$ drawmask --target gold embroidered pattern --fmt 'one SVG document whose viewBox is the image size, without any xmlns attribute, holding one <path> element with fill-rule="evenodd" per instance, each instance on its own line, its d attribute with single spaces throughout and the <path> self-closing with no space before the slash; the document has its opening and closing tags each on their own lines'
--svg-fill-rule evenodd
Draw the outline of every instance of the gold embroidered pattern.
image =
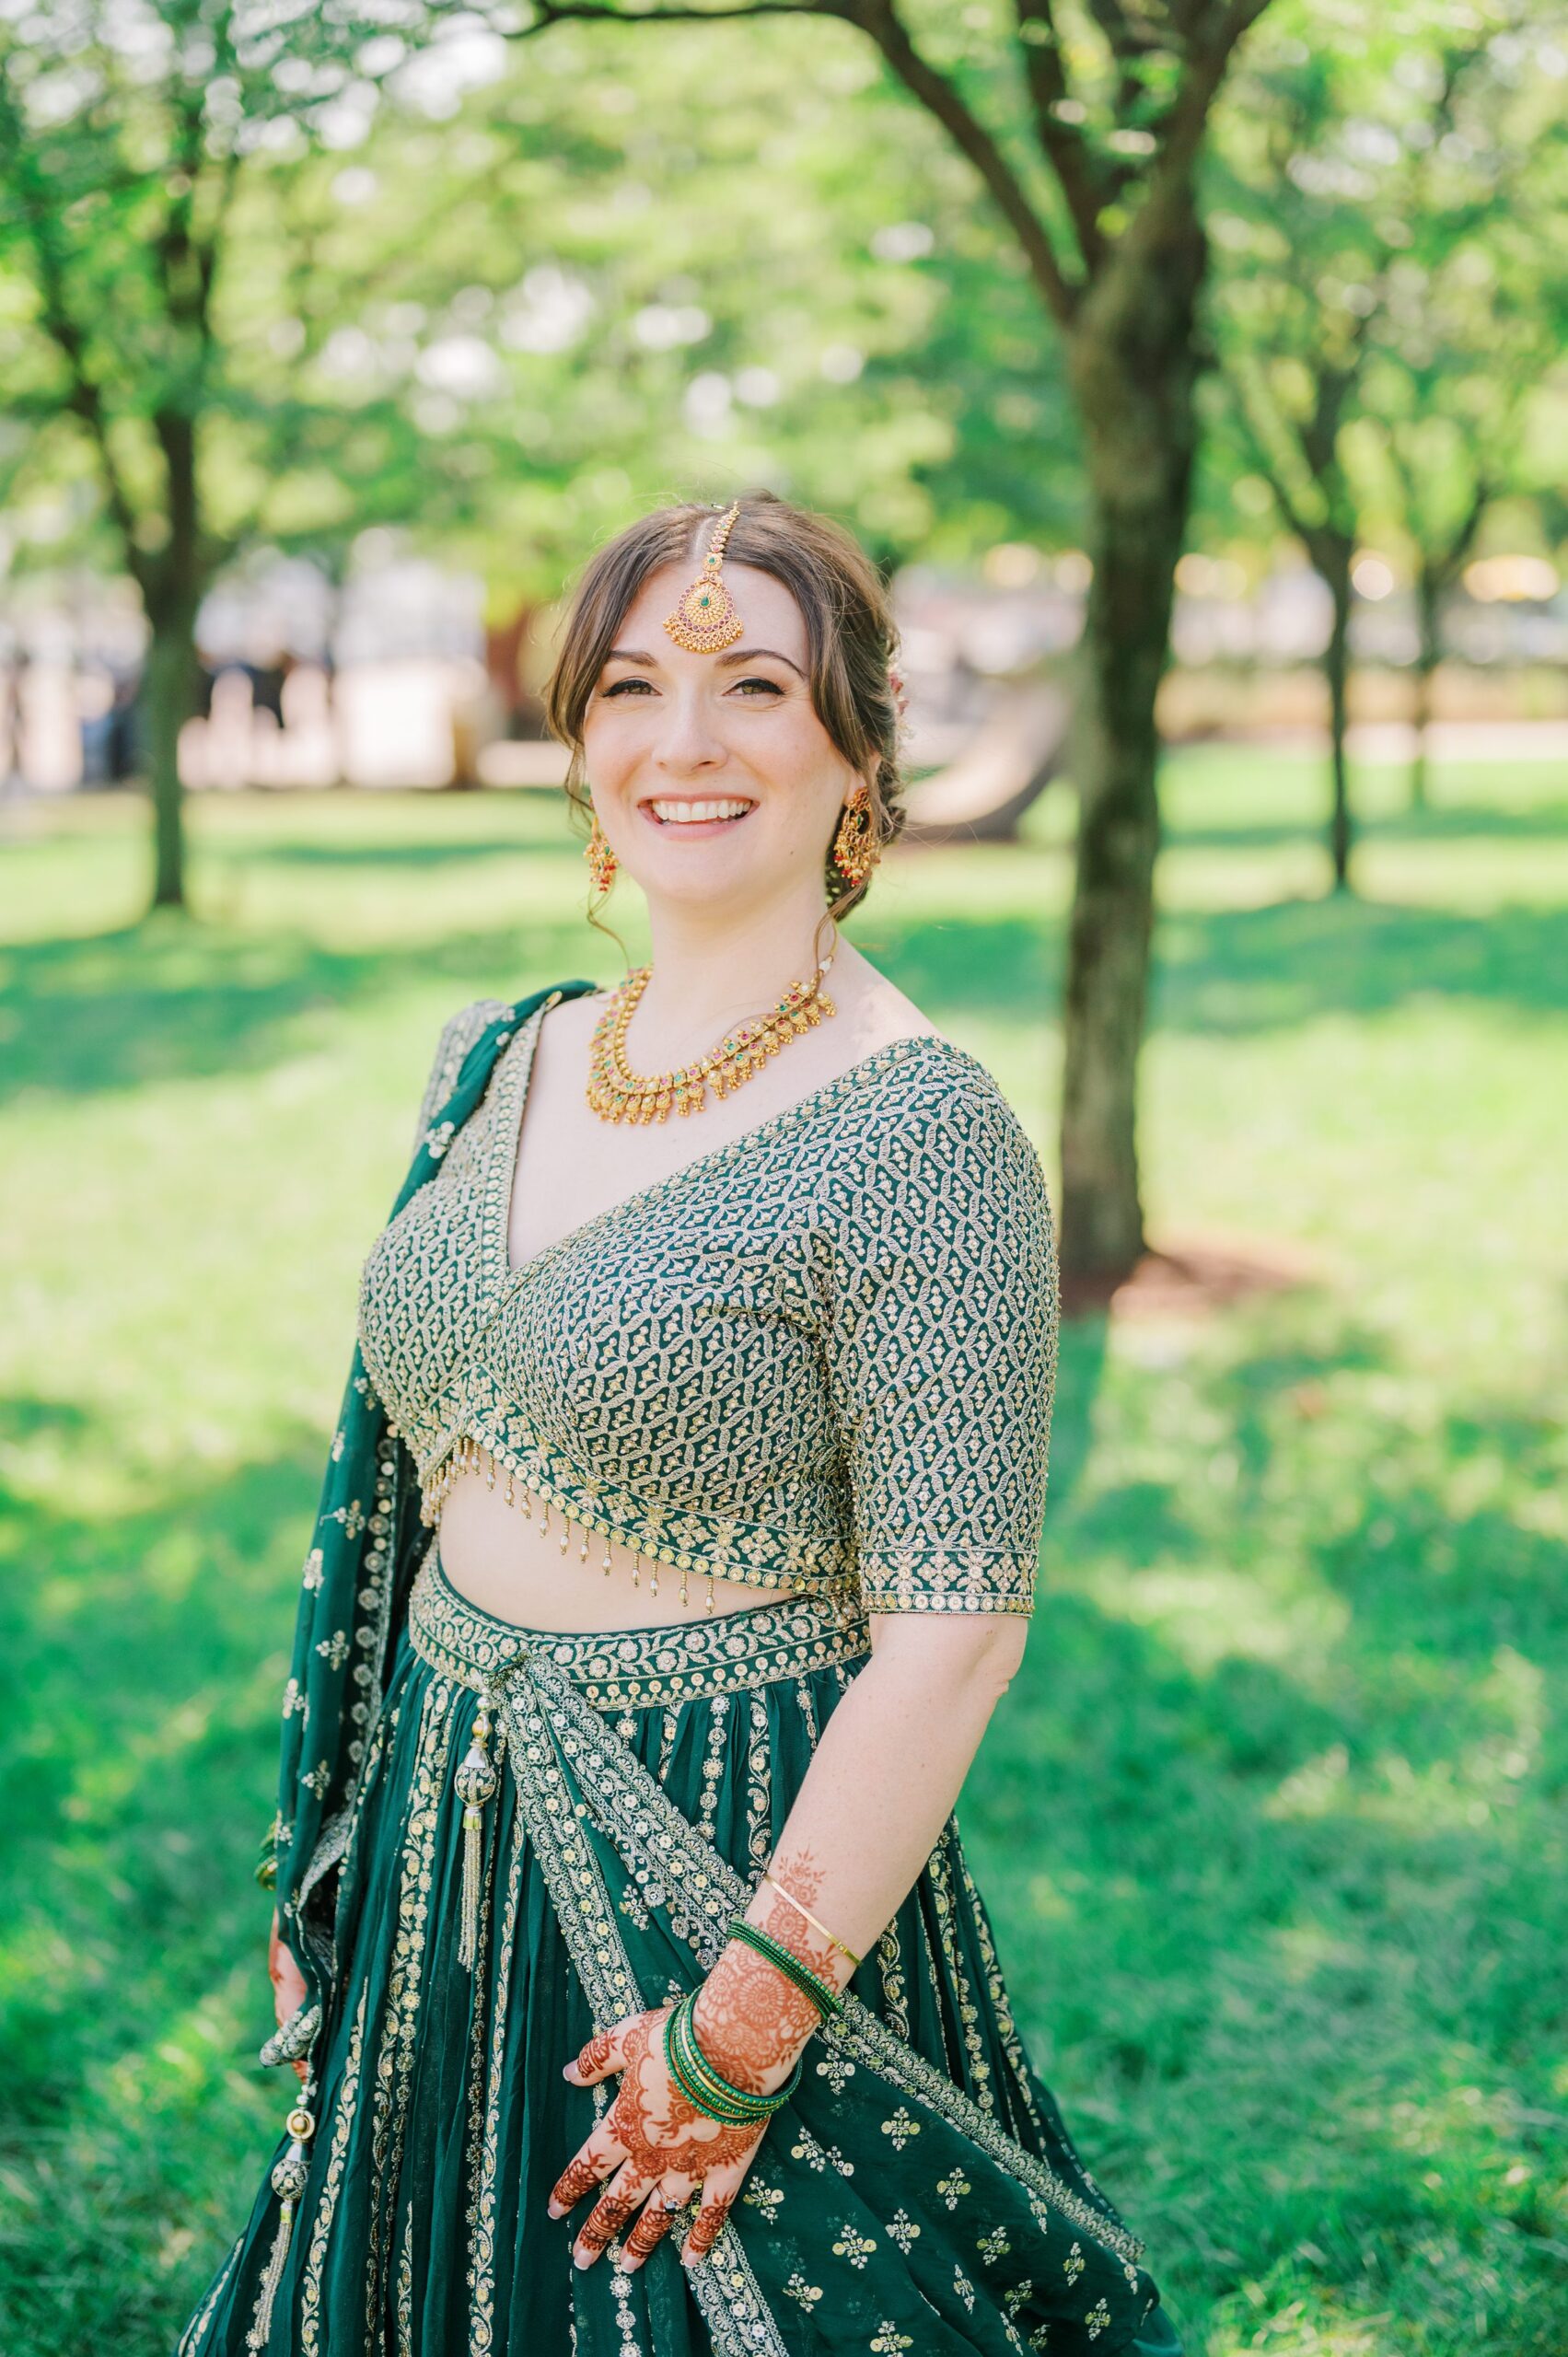
<svg viewBox="0 0 1568 2357">
<path fill-rule="evenodd" d="M 337 2099 L 328 2162 L 303 2277 L 300 2310 L 300 2347 L 303 2357 L 319 2357 L 323 2270 L 343 2182 L 347 2151 L 358 2101 L 368 1986 L 362 1991 L 346 2056 L 343 2081 Z"/>
<path fill-rule="evenodd" d="M 528 1831 L 520 1813 L 514 1824 L 495 1970 L 496 1996 L 491 2039 L 488 2083 L 481 2150 L 481 2171 L 471 2217 L 473 2235 L 470 2273 L 470 2357 L 487 2357 L 494 2344 L 494 2239 L 503 2076 L 506 2048 L 507 2009 Z"/>
<path fill-rule="evenodd" d="M 944 1958 L 957 1995 L 960 2027 L 964 2041 L 974 2098 L 988 2110 L 995 2110 L 995 2096 L 992 2082 L 992 2071 L 979 2026 L 980 2015 L 970 1988 L 957 1935 L 956 1909 L 949 1850 L 952 1824 L 950 1818 L 930 1856 L 928 1869 Z"/>
<path fill-rule="evenodd" d="M 596 1709 L 627 1711 L 725 1696 L 781 1677 L 801 1677 L 835 1663 L 862 1661 L 870 1648 L 866 1619 L 842 1591 L 821 1591 L 663 1630 L 540 1635 L 530 1631 L 528 1650 L 545 1655 Z M 443 1678 L 480 1691 L 520 1655 L 521 1640 L 517 1628 L 476 1608 L 451 1587 L 434 1543 L 424 1556 L 410 1596 L 409 1626 L 412 1647 Z M 714 1715 L 719 1745 L 725 1740 L 723 1717 Z"/>
<path fill-rule="evenodd" d="M 199 2349 L 207 2324 L 230 2281 L 237 2262 L 245 2246 L 246 2237 L 243 2232 L 236 2240 L 207 2294 L 182 2334 L 177 2347 L 176 2357 L 188 2357 L 188 2353 Z"/>
<path fill-rule="evenodd" d="M 411 1146 L 411 1154 L 424 1142 L 434 1114 L 455 1088 L 460 1069 L 470 1049 L 492 1022 L 507 1012 L 507 1002 L 482 999 L 459 1010 L 443 1027 L 425 1087 Z"/>
<path fill-rule="evenodd" d="M 359 1328 L 363 1354 L 395 1428 L 409 1443 L 430 1508 L 456 1451 L 484 1450 L 509 1484 L 580 1530 L 615 1538 L 647 1562 L 767 1588 L 857 1579 L 874 1609 L 1031 1610 L 1058 1315 L 1051 1214 L 1038 1157 L 991 1075 L 965 1051 L 929 1036 L 890 1042 L 803 1100 L 596 1217 L 514 1269 L 506 1240 L 517 1153 L 540 1014 L 507 1043 L 481 1102 L 424 1184 L 377 1239 L 361 1273 Z"/>
<path fill-rule="evenodd" d="M 379 2045 L 376 2059 L 371 2122 L 372 2183 L 366 2258 L 366 2314 L 380 2313 L 404 2140 L 419 2009 L 424 1991 L 424 1959 L 427 1938 L 439 1792 L 447 1774 L 451 1689 L 437 1679 L 428 1688 L 416 1739 L 416 1753 L 406 1816 L 397 1922 Z"/>
</svg>

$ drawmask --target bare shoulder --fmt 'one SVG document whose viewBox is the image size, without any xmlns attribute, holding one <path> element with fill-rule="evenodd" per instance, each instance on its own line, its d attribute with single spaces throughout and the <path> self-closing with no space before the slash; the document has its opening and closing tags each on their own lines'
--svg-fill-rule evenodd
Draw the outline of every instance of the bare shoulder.
<svg viewBox="0 0 1568 2357">
<path fill-rule="evenodd" d="M 920 1007 L 858 951 L 844 943 L 838 951 L 830 985 L 843 1020 L 841 1040 L 850 1061 L 856 1061 L 897 1041 L 916 1037 L 938 1039 L 944 1036 Z"/>
</svg>

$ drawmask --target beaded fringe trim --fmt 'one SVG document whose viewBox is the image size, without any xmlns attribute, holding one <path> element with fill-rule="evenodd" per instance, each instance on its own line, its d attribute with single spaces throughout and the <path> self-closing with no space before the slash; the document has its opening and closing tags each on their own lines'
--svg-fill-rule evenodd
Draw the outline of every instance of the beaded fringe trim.
<svg viewBox="0 0 1568 2357">
<path fill-rule="evenodd" d="M 492 1492 L 505 1471 L 504 1502 L 518 1507 L 527 1521 L 538 1519 L 541 1536 L 551 1533 L 551 1500 L 520 1479 L 514 1469 L 470 1433 L 460 1434 L 422 1484 L 422 1520 L 428 1528 L 437 1527 L 441 1509 L 459 1479 L 470 1472 L 482 1476 Z M 611 1532 L 584 1523 L 558 1504 L 560 1552 L 564 1556 L 571 1549 L 574 1522 L 578 1533 L 577 1555 L 582 1563 L 588 1562 L 590 1528 L 604 1543 L 599 1568 L 607 1579 L 615 1567 L 610 1550 Z M 621 1542 L 633 1556 L 632 1585 L 640 1586 L 645 1564 L 648 1573 L 648 1594 L 659 1596 L 661 1559 L 630 1539 Z M 679 1600 L 682 1607 L 690 1606 L 691 1566 L 664 1567 L 679 1571 Z M 714 1613 L 714 1571 L 704 1568 L 704 1612 Z"/>
</svg>

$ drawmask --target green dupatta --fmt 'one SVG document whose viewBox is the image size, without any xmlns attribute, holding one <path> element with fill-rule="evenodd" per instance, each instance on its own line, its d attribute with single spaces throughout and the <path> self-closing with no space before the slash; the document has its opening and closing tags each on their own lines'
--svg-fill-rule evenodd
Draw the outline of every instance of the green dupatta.
<svg viewBox="0 0 1568 2357">
<path fill-rule="evenodd" d="M 356 1344 L 324 1476 L 309 1552 L 306 1558 L 290 1673 L 285 1692 L 277 1811 L 266 1840 L 257 1878 L 275 1889 L 283 1933 L 306 1978 L 310 2000 L 277 2049 L 277 2060 L 308 2053 L 331 2006 L 336 1972 L 330 1887 L 346 1839 L 367 1735 L 379 1705 L 426 1532 L 420 1519 L 420 1492 L 412 1454 L 391 1429 Z M 422 1137 L 389 1215 L 394 1217 L 436 1172 L 450 1143 L 482 1099 L 501 1049 L 541 1005 L 588 993 L 596 985 L 575 979 L 518 1000 L 487 1024 L 462 1060 L 455 1085 Z"/>
</svg>

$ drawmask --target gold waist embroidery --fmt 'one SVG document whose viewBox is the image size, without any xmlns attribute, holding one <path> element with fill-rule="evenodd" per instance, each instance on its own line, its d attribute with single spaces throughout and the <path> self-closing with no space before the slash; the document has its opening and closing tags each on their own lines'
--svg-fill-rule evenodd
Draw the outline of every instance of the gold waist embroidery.
<svg viewBox="0 0 1568 2357">
<path fill-rule="evenodd" d="M 525 1653 L 541 1655 L 567 1675 L 591 1706 L 604 1710 L 665 1706 L 805 1675 L 835 1663 L 857 1661 L 869 1651 L 868 1623 L 856 1596 L 845 1590 L 823 1589 L 702 1620 L 600 1632 L 563 1633 L 535 1631 L 506 1622 L 471 1604 L 451 1586 L 433 1540 L 416 1576 L 409 1604 L 409 1631 L 413 1651 L 440 1675 L 483 1693 Z"/>
</svg>

